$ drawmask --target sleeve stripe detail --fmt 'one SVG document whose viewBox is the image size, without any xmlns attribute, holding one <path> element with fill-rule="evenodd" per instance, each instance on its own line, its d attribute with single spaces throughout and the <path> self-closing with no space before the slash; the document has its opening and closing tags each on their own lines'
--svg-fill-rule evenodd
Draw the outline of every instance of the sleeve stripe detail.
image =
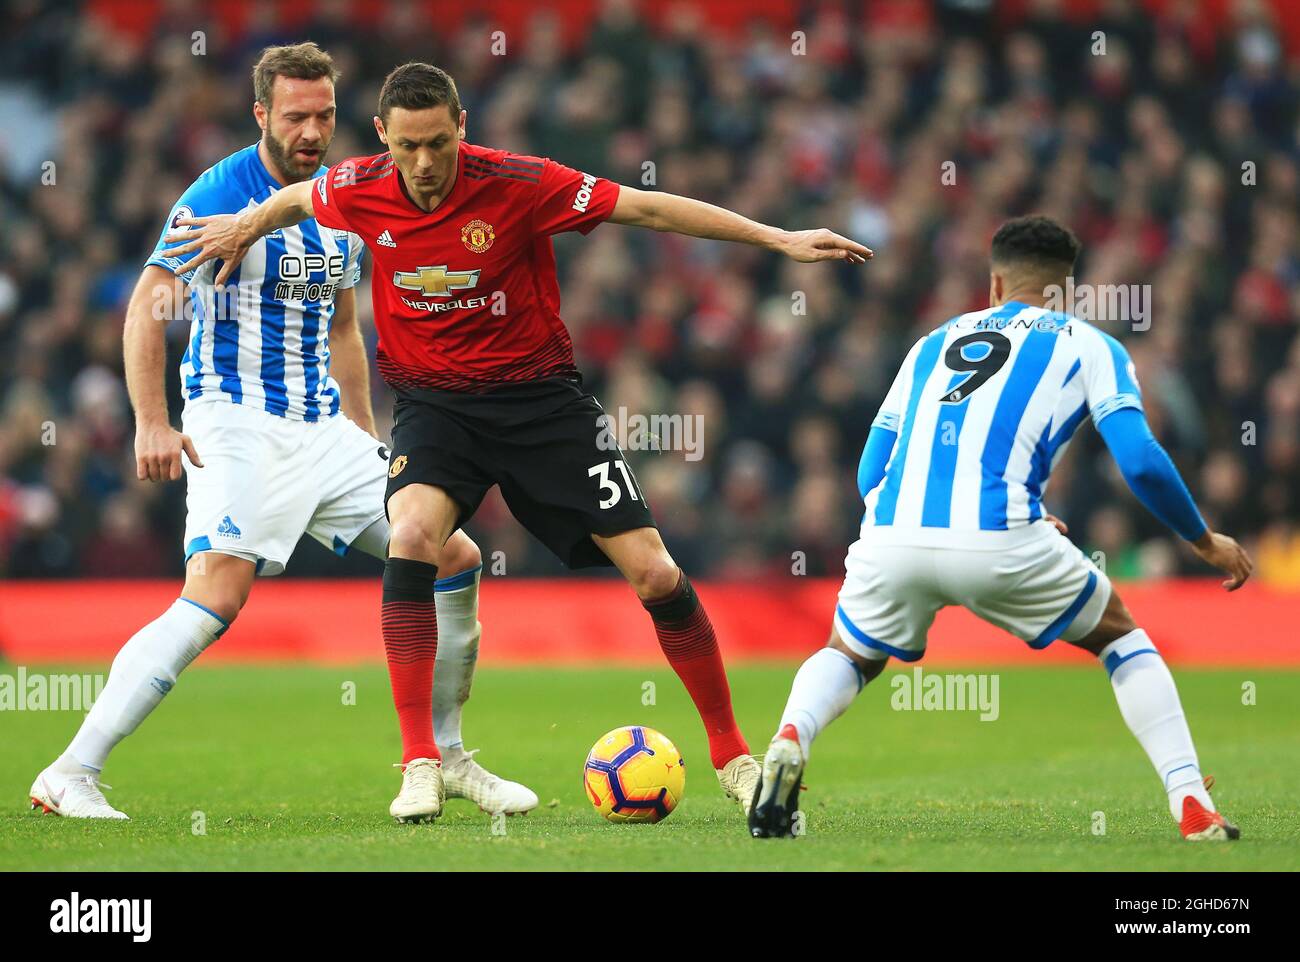
<svg viewBox="0 0 1300 962">
<path fill-rule="evenodd" d="M 465 161 L 479 164 L 485 167 L 495 167 L 508 168 L 520 172 L 528 172 L 541 173 L 544 168 L 544 161 L 531 161 L 515 158 L 506 158 L 499 161 L 477 156 L 466 156 Z"/>
<path fill-rule="evenodd" d="M 366 164 L 360 164 L 356 166 L 357 173 L 363 173 L 386 166 L 394 162 L 390 154 L 385 154 Z"/>
<path fill-rule="evenodd" d="M 483 171 L 472 168 L 466 167 L 464 171 L 467 178 L 476 180 L 487 179 L 492 177 L 515 180 L 533 184 L 540 184 L 540 178 L 514 174 L 498 171 Z"/>
<path fill-rule="evenodd" d="M 493 176 L 524 181 L 532 183 L 539 183 L 541 174 L 507 168 L 486 166 L 471 158 L 466 158 L 463 169 L 466 175 L 472 178 L 477 179 L 489 176 Z"/>
<path fill-rule="evenodd" d="M 1104 400 L 1092 410 L 1092 417 L 1094 424 L 1098 424 L 1107 416 L 1119 410 L 1130 408 L 1142 411 L 1143 407 L 1140 399 L 1136 394 L 1128 393 L 1118 393 Z"/>
<path fill-rule="evenodd" d="M 352 185 L 360 184 L 384 179 L 393 173 L 395 166 L 391 165 L 390 166 L 363 176 L 358 176 L 352 183 Z"/>
</svg>

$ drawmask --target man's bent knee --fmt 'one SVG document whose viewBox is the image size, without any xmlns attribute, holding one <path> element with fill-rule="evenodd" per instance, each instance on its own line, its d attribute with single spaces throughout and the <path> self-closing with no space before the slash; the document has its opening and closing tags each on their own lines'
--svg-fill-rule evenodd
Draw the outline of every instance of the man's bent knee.
<svg viewBox="0 0 1300 962">
<path fill-rule="evenodd" d="M 482 562 L 481 551 L 475 542 L 461 530 L 457 530 L 442 548 L 439 564 L 439 577 L 447 577 L 479 567 Z"/>
<path fill-rule="evenodd" d="M 669 556 L 651 559 L 633 569 L 628 575 L 629 582 L 640 599 L 644 601 L 653 601 L 666 598 L 676 589 L 683 574 L 681 570 Z"/>
<path fill-rule="evenodd" d="M 668 597 L 676 588 L 683 574 L 667 550 L 657 529 L 651 526 L 627 530 L 611 536 L 591 535 L 592 539 L 626 578 L 641 601 L 652 602 Z"/>
<path fill-rule="evenodd" d="M 879 675 L 884 669 L 888 661 L 888 656 L 877 659 L 868 658 L 851 649 L 840 637 L 837 630 L 833 627 L 826 646 L 840 652 L 850 658 L 857 667 L 864 685 Z"/>
<path fill-rule="evenodd" d="M 458 513 L 456 504 L 443 489 L 424 484 L 411 484 L 394 493 L 388 500 L 388 511 L 391 529 L 389 547 L 389 557 L 424 561 L 441 566 L 443 549 L 455 524 Z"/>
<path fill-rule="evenodd" d="M 201 605 L 214 613 L 228 625 L 233 622 L 248 599 L 256 573 L 256 564 L 247 558 L 210 551 L 205 551 L 192 556 L 187 564 L 187 573 L 182 596 Z"/>
<path fill-rule="evenodd" d="M 1116 591 L 1112 590 L 1109 600 L 1100 620 L 1095 628 L 1081 639 L 1070 643 L 1095 655 L 1100 653 L 1110 643 L 1137 629 L 1137 625 Z"/>
<path fill-rule="evenodd" d="M 411 517 L 392 521 L 389 545 L 389 557 L 395 557 L 426 561 L 437 564 L 440 554 L 436 529 L 425 518 Z"/>
</svg>

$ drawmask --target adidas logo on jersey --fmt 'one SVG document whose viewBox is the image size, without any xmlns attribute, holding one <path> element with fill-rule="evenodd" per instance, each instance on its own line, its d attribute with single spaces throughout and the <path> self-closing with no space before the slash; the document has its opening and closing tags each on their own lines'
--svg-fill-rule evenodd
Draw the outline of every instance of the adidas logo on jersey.
<svg viewBox="0 0 1300 962">
<path fill-rule="evenodd" d="M 396 243 L 392 238 L 390 232 L 386 229 L 377 238 L 376 243 L 380 245 L 392 248 L 396 248 Z"/>
<path fill-rule="evenodd" d="M 216 533 L 221 536 L 237 539 L 241 538 L 241 531 L 232 521 L 228 514 L 217 528 Z"/>
</svg>

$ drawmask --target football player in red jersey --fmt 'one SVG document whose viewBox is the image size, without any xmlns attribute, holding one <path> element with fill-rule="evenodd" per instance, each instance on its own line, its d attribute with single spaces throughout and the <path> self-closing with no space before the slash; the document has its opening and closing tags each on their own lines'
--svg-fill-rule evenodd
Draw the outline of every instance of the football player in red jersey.
<svg viewBox="0 0 1300 962">
<path fill-rule="evenodd" d="M 827 229 L 787 232 L 694 199 L 627 187 L 545 160 L 466 143 L 466 116 L 451 76 L 429 64 L 409 63 L 392 71 L 381 89 L 375 127 L 386 153 L 343 161 L 315 182 L 287 187 L 253 211 L 180 221 L 192 228 L 174 254 L 197 252 L 186 269 L 213 258 L 225 260 L 216 281 L 224 281 L 256 238 L 313 216 L 323 225 L 359 233 L 374 258 L 373 294 L 380 371 L 397 396 L 386 506 L 393 532 L 384 577 L 382 625 L 395 690 L 406 664 L 431 657 L 438 640 L 432 590 L 447 539 L 470 518 L 494 483 L 517 519 L 571 568 L 614 564 L 626 578 L 651 617 L 662 649 L 694 701 L 708 732 L 711 759 L 725 792 L 748 812 L 761 774 L 734 719 L 728 683 L 713 628 L 689 581 L 665 548 L 635 477 L 617 449 L 609 449 L 604 411 L 582 385 L 569 336 L 559 314 L 560 297 L 550 235 L 574 229 L 585 234 L 604 221 L 700 237 L 754 244 L 805 262 L 831 260 L 864 263 L 872 251 Z M 404 729 L 426 734 L 419 751 L 437 758 L 428 704 L 399 705 Z"/>
</svg>

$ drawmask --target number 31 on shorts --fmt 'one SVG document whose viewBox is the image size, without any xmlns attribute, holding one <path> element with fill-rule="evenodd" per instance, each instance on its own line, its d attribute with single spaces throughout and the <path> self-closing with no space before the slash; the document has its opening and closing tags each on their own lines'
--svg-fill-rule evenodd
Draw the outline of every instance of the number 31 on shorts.
<svg viewBox="0 0 1300 962">
<path fill-rule="evenodd" d="M 616 467 L 633 502 L 640 499 L 638 488 L 623 460 L 615 460 L 611 462 L 599 462 L 588 469 L 588 477 L 597 477 L 601 493 L 605 495 L 597 505 L 603 510 L 614 507 L 621 499 L 623 491 L 612 476 L 612 467 Z"/>
</svg>

